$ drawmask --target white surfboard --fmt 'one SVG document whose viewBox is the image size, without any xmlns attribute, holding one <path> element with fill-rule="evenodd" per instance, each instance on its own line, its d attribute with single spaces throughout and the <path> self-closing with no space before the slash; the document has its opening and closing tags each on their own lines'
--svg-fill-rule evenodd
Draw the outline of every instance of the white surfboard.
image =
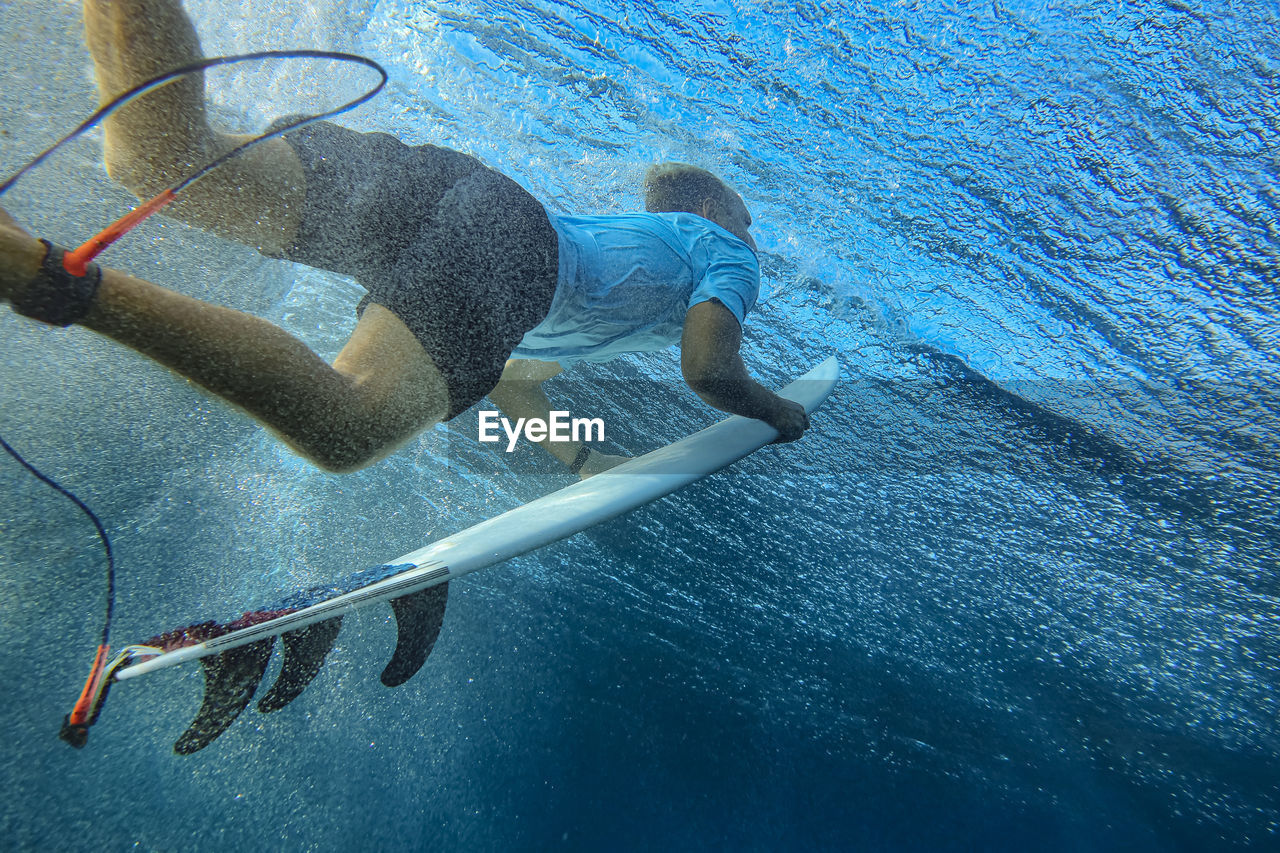
<svg viewBox="0 0 1280 853">
<path fill-rule="evenodd" d="M 225 624 L 206 622 L 157 637 L 148 644 L 164 651 L 116 669 L 115 680 L 128 680 L 188 661 L 219 655 L 206 669 L 206 707 L 196 722 L 175 748 L 184 753 L 201 748 L 224 730 L 251 698 L 269 659 L 273 637 L 284 635 L 286 661 L 272 693 L 258 705 L 262 711 L 275 710 L 291 701 L 315 674 L 336 637 L 341 615 L 379 601 L 391 601 L 399 624 L 400 645 L 382 680 L 389 685 L 401 684 L 421 666 L 439 630 L 448 581 L 555 542 L 655 500 L 723 468 L 776 439 L 777 432 L 762 421 L 733 416 L 674 443 L 439 540 L 388 563 L 358 572 L 333 586 L 303 592 Z M 838 361 L 832 356 L 778 392 L 811 412 L 829 396 L 838 378 Z M 256 644 L 251 653 L 236 650 Z"/>
</svg>

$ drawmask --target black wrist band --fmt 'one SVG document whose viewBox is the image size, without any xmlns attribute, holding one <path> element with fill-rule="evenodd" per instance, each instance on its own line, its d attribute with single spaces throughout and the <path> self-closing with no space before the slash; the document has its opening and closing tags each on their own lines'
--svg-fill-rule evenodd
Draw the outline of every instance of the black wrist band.
<svg viewBox="0 0 1280 853">
<path fill-rule="evenodd" d="M 89 262 L 84 276 L 74 276 L 63 267 L 63 260 L 66 250 L 42 239 L 46 252 L 39 271 L 23 292 L 12 299 L 12 309 L 17 313 L 48 324 L 63 327 L 79 321 L 87 315 L 96 298 L 102 277 L 101 269 L 95 264 Z"/>
<path fill-rule="evenodd" d="M 591 450 L 587 445 L 583 445 L 579 450 L 570 466 L 571 472 L 575 475 L 579 475 L 583 466 L 589 457 Z"/>
</svg>

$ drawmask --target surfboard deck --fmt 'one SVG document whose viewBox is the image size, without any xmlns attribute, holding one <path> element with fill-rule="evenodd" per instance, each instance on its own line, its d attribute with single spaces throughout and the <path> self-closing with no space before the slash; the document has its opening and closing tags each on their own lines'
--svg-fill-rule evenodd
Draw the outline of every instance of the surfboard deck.
<svg viewBox="0 0 1280 853">
<path fill-rule="evenodd" d="M 248 704 L 265 670 L 276 636 L 283 636 L 285 657 L 280 676 L 258 708 L 266 712 L 284 707 L 311 681 L 334 643 L 342 615 L 382 600 L 391 602 L 398 624 L 398 647 L 381 680 L 390 686 L 405 682 L 422 665 L 441 626 L 449 581 L 563 539 L 664 496 L 729 465 L 776 439 L 777 432 L 763 422 L 733 415 L 690 436 L 427 545 L 394 560 L 353 573 L 335 584 L 304 590 L 226 623 L 204 622 L 153 637 L 143 645 L 160 650 L 158 654 L 119 667 L 113 677 L 122 682 L 193 660 L 205 661 L 206 699 L 199 716 L 174 748 L 182 754 L 200 749 L 221 733 Z M 813 411 L 829 396 L 840 374 L 834 355 L 777 392 Z"/>
</svg>

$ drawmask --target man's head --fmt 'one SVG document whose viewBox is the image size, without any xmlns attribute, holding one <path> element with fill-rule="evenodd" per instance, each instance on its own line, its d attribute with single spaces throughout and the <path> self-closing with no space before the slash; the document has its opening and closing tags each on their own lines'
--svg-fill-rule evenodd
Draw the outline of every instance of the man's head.
<svg viewBox="0 0 1280 853">
<path fill-rule="evenodd" d="M 644 176 L 645 209 L 650 212 L 688 212 L 704 217 L 739 237 L 754 251 L 757 246 L 747 230 L 753 221 L 740 196 L 711 172 L 688 164 L 668 161 L 651 166 Z"/>
</svg>

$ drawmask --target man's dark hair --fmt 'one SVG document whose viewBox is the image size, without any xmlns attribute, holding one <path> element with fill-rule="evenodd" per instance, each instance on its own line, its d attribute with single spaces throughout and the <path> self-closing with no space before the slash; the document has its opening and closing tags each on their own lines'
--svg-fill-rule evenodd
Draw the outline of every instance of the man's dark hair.
<svg viewBox="0 0 1280 853">
<path fill-rule="evenodd" d="M 711 172 L 689 164 L 668 161 L 652 165 L 646 172 L 643 182 L 645 209 L 649 212 L 684 212 L 700 214 L 703 202 L 711 198 L 718 204 L 723 204 L 734 193 L 724 182 Z"/>
</svg>

